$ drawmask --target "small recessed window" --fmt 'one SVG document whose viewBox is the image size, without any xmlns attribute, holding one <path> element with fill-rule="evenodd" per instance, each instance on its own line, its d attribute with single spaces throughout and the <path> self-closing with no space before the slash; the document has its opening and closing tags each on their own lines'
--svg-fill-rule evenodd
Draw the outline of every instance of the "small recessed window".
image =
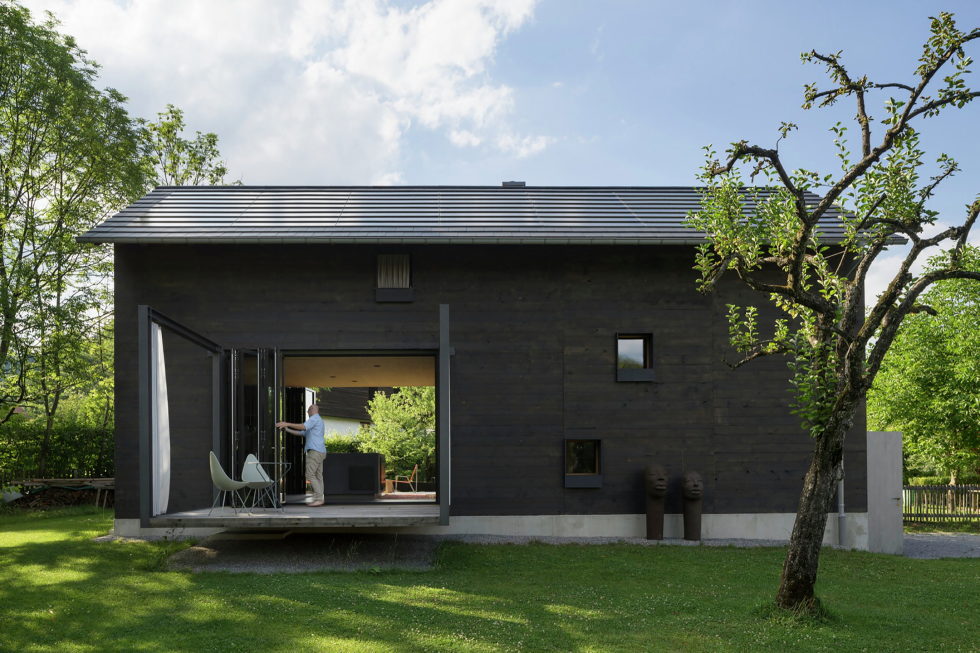
<svg viewBox="0 0 980 653">
<path fill-rule="evenodd" d="M 410 256 L 406 254 L 379 254 L 377 261 L 378 265 L 377 288 L 411 288 Z"/>
<path fill-rule="evenodd" d="M 601 463 L 601 441 L 597 439 L 565 439 L 565 443 L 564 458 L 565 487 L 578 488 L 594 488 L 602 486 Z"/>
<path fill-rule="evenodd" d="M 617 381 L 637 382 L 654 380 L 652 360 L 652 334 L 617 334 L 616 354 L 617 358 Z"/>
<path fill-rule="evenodd" d="M 411 260 L 409 254 L 378 254 L 377 259 L 377 277 L 376 302 L 410 302 L 414 300 L 414 291 L 412 287 Z"/>
</svg>

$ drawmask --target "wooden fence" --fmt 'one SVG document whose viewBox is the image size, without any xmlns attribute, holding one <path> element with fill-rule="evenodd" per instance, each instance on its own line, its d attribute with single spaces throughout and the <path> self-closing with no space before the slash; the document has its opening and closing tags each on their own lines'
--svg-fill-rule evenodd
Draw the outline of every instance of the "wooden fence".
<svg viewBox="0 0 980 653">
<path fill-rule="evenodd" d="M 903 520 L 907 522 L 962 522 L 969 521 L 980 522 L 980 485 L 934 485 L 930 486 L 903 486 Z"/>
</svg>

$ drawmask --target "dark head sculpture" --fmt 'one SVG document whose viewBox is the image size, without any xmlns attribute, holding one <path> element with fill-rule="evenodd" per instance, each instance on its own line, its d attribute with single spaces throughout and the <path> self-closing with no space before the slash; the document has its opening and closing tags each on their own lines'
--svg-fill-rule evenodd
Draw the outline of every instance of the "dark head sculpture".
<svg viewBox="0 0 980 653">
<path fill-rule="evenodd" d="M 661 498 L 666 495 L 668 486 L 668 478 L 665 469 L 659 465 L 651 465 L 646 468 L 645 477 L 646 488 L 650 497 L 655 498 Z"/>
<path fill-rule="evenodd" d="M 697 472 L 690 471 L 684 473 L 683 480 L 682 490 L 684 499 L 702 499 L 704 486 L 702 476 Z"/>
</svg>

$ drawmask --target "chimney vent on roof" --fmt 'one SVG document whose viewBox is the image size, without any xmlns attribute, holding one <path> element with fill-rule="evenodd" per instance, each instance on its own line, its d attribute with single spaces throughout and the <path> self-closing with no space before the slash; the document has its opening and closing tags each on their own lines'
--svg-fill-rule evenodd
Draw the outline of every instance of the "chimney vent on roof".
<svg viewBox="0 0 980 653">
<path fill-rule="evenodd" d="M 510 187 L 525 187 L 526 185 L 525 181 L 503 181 L 501 186 L 506 188 Z"/>
</svg>

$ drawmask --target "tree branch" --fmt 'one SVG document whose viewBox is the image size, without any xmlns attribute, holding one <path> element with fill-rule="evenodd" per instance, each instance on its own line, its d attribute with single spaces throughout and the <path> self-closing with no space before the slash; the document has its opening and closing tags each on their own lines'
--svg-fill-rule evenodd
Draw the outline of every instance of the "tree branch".
<svg viewBox="0 0 980 653">
<path fill-rule="evenodd" d="M 815 293 L 805 291 L 800 288 L 794 288 L 789 285 L 782 285 L 764 282 L 756 278 L 750 270 L 742 264 L 735 266 L 736 272 L 751 289 L 761 292 L 783 296 L 820 314 L 824 314 L 834 311 L 831 303 Z"/>
<path fill-rule="evenodd" d="M 731 369 L 737 369 L 751 361 L 760 358 L 772 355 L 788 353 L 791 349 L 783 345 L 773 346 L 773 341 L 767 341 L 763 343 L 760 343 L 755 347 L 741 359 L 733 363 L 724 361 L 727 366 Z"/>
<path fill-rule="evenodd" d="M 856 228 L 859 232 L 869 227 L 868 222 L 887 197 L 887 193 L 883 193 L 879 196 L 878 196 L 866 213 L 865 216 Z"/>
<path fill-rule="evenodd" d="M 937 316 L 938 314 L 937 310 L 933 307 L 929 305 L 923 304 L 915 304 L 908 310 L 908 314 L 926 313 L 933 316 Z"/>
<path fill-rule="evenodd" d="M 802 204 L 803 194 L 795 185 L 782 164 L 777 150 L 764 148 L 742 141 L 734 144 L 727 163 L 723 166 L 716 166 L 711 174 L 716 176 L 731 171 L 738 162 L 747 157 L 768 160 L 784 185 Z"/>
<path fill-rule="evenodd" d="M 975 271 L 951 269 L 944 269 L 926 273 L 914 283 L 900 304 L 892 309 L 882 321 L 879 336 L 867 358 L 863 384 L 865 389 L 870 387 L 885 355 L 896 335 L 899 327 L 907 315 L 914 312 L 928 312 L 922 304 L 915 311 L 917 297 L 931 285 L 939 281 L 954 279 L 969 279 L 980 281 L 980 271 Z"/>
<path fill-rule="evenodd" d="M 951 260 L 954 266 L 959 264 L 962 252 L 965 246 L 970 232 L 980 214 L 980 199 L 976 199 L 970 209 L 967 219 L 962 226 L 959 236 L 955 245 L 951 256 Z"/>
<path fill-rule="evenodd" d="M 903 83 L 873 83 L 869 86 L 876 89 L 897 88 L 908 91 L 910 93 L 914 92 L 915 89 L 911 86 Z"/>
</svg>

